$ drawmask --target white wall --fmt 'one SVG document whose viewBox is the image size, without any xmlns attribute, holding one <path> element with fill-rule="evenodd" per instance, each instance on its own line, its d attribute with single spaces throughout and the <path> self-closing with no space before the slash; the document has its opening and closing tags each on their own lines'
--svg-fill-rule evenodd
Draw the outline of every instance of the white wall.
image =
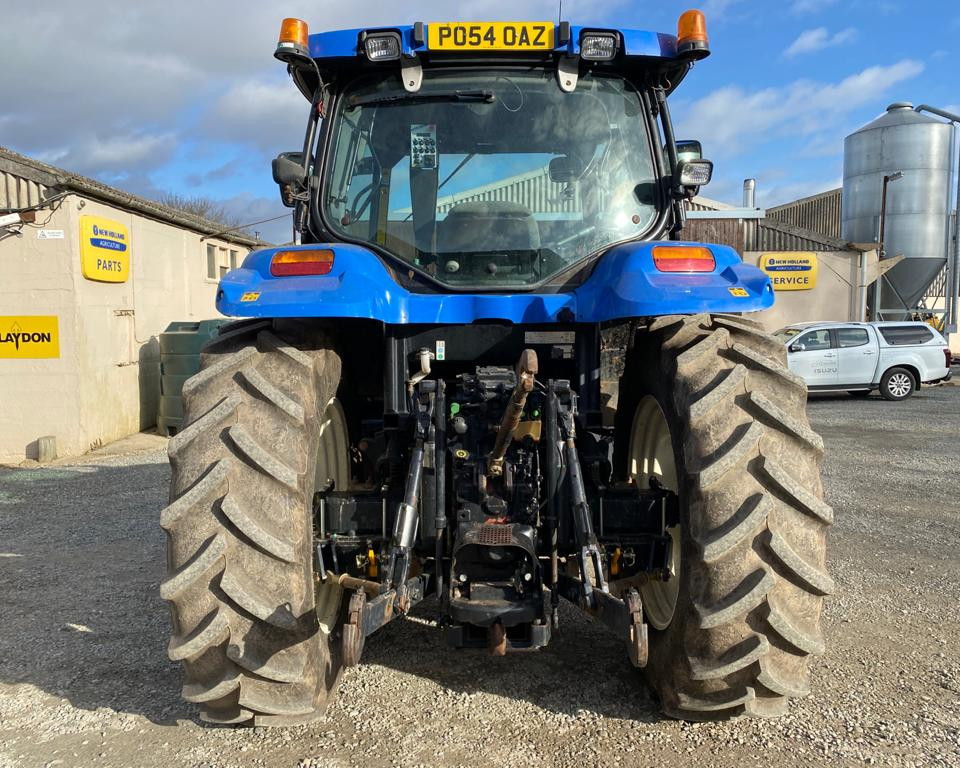
<svg viewBox="0 0 960 768">
<path fill-rule="evenodd" d="M 858 286 L 861 254 L 853 251 L 817 252 L 818 274 L 815 288 L 811 290 L 793 291 L 777 291 L 773 308 L 750 315 L 763 323 L 767 330 L 773 331 L 793 323 L 812 321 L 854 321 L 862 319 L 859 315 L 859 290 Z M 764 252 L 745 252 L 743 258 L 745 263 L 759 265 Z"/>
<path fill-rule="evenodd" d="M 0 360 L 0 463 L 18 462 L 35 456 L 35 440 L 42 435 L 55 435 L 60 456 L 77 455 L 155 424 L 159 386 L 159 353 L 157 337 L 171 321 L 218 317 L 214 302 L 217 282 L 206 277 L 206 243 L 199 234 L 71 194 L 43 228 L 65 230 L 63 240 L 38 240 L 36 228 L 24 227 L 22 238 L 10 237 L 0 242 L 0 315 L 55 315 L 59 317 L 60 358 L 47 360 Z M 127 225 L 130 235 L 131 273 L 126 283 L 102 283 L 84 279 L 80 267 L 80 216 L 99 215 Z M 219 245 L 240 251 L 241 259 L 250 249 L 214 240 Z"/>
</svg>

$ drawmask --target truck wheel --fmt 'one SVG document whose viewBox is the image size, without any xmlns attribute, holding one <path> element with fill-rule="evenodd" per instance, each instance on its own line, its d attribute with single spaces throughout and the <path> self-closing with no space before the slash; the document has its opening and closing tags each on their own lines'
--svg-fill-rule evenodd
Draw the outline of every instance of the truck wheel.
<svg viewBox="0 0 960 768">
<path fill-rule="evenodd" d="M 774 716 L 785 712 L 788 698 L 808 693 L 808 657 L 823 652 L 820 617 L 823 596 L 834 590 L 825 568 L 826 529 L 834 515 L 823 501 L 819 469 L 824 443 L 807 425 L 805 382 L 787 369 L 784 347 L 752 321 L 740 316 L 661 317 L 637 333 L 621 382 L 617 445 L 620 467 L 642 487 L 649 487 L 651 475 L 679 493 L 681 524 L 667 531 L 674 543 L 668 580 L 644 583 L 640 591 L 650 630 L 647 676 L 668 715 L 689 721 L 744 714 Z"/>
<path fill-rule="evenodd" d="M 168 541 L 168 570 L 159 592 L 172 608 L 172 635 L 168 650 L 170 659 L 184 663 L 183 698 L 200 705 L 202 719 L 216 723 L 285 724 L 306 721 L 323 713 L 340 678 L 339 643 L 330 641 L 342 612 L 334 579 L 319 583 L 313 568 L 313 495 L 318 482 L 345 487 L 349 482 L 349 452 L 343 414 L 334 397 L 340 376 L 340 360 L 322 333 L 294 323 L 248 321 L 228 326 L 203 351 L 200 372 L 184 384 L 185 426 L 168 444 L 172 471 L 170 502 L 160 516 Z"/>
<path fill-rule="evenodd" d="M 885 372 L 880 383 L 880 393 L 884 399 L 892 401 L 903 400 L 912 395 L 916 386 L 914 378 L 910 371 L 901 367 L 894 367 Z"/>
</svg>

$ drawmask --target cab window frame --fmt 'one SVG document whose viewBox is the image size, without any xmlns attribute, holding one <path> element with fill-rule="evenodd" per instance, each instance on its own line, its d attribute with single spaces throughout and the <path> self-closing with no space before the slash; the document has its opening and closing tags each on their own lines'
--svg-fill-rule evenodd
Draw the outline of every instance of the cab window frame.
<svg viewBox="0 0 960 768">
<path fill-rule="evenodd" d="M 337 118 L 341 113 L 346 96 L 357 84 L 372 78 L 371 72 L 359 72 L 336 90 L 316 138 L 311 175 L 314 180 L 309 203 L 312 235 L 320 241 L 332 241 L 362 246 L 376 254 L 388 269 L 397 276 L 408 275 L 411 280 L 416 276 L 426 281 L 427 293 L 437 289 L 447 293 L 505 293 L 554 292 L 562 287 L 584 282 L 596 260 L 612 248 L 634 242 L 649 242 L 661 236 L 667 225 L 672 207 L 671 198 L 664 185 L 669 176 L 658 148 L 666 140 L 652 107 L 653 97 L 651 86 L 635 73 L 614 71 L 599 74 L 622 81 L 637 98 L 643 122 L 643 130 L 651 158 L 654 214 L 643 230 L 633 235 L 605 245 L 538 281 L 520 285 L 492 285 L 485 283 L 447 283 L 375 240 L 349 237 L 334 225 L 324 198 L 328 193 L 335 171 L 327 166 L 337 162 L 337 144 L 340 132 Z M 489 71 L 487 65 L 453 66 L 441 63 L 424 70 L 430 73 L 468 72 Z M 511 62 L 494 67 L 499 72 L 529 72 L 529 66 Z M 375 209 L 370 224 L 372 231 L 381 212 Z M 413 283 L 408 286 L 423 291 Z M 389 171 L 381 167 L 381 173 Z"/>
</svg>

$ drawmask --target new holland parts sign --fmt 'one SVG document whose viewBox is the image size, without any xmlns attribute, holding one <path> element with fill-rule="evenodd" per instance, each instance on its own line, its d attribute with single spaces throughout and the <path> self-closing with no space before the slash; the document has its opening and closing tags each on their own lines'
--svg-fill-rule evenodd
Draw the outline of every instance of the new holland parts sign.
<svg viewBox="0 0 960 768">
<path fill-rule="evenodd" d="M 27 359 L 56 358 L 60 357 L 58 320 L 58 316 L 0 316 L 0 359 Z"/>
<path fill-rule="evenodd" d="M 818 268 L 816 253 L 809 252 L 768 252 L 763 254 L 759 266 L 770 278 L 775 291 L 810 290 L 815 288 Z"/>
<path fill-rule="evenodd" d="M 127 281 L 129 275 L 130 259 L 130 243 L 128 229 L 123 224 L 97 216 L 83 215 L 80 221 L 82 274 L 86 279 L 104 282 L 122 283 Z"/>
</svg>

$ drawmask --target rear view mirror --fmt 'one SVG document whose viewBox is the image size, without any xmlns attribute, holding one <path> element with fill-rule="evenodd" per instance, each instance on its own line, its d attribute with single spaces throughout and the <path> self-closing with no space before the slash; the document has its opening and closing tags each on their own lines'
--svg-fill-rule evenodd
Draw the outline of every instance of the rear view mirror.
<svg viewBox="0 0 960 768">
<path fill-rule="evenodd" d="M 303 189 L 306 175 L 303 152 L 285 152 L 277 156 L 272 163 L 273 180 L 280 186 L 281 200 L 286 207 L 294 207 L 296 201 L 293 194 Z"/>
<path fill-rule="evenodd" d="M 679 163 L 702 159 L 702 146 L 700 142 L 695 140 L 678 140 L 676 143 L 677 154 Z"/>
<path fill-rule="evenodd" d="M 570 183 L 579 180 L 583 173 L 583 167 L 576 158 L 568 155 L 563 155 L 551 159 L 549 163 L 549 172 L 550 180 L 555 183 Z"/>
<path fill-rule="evenodd" d="M 806 350 L 805 344 L 797 342 L 790 345 L 789 350 L 792 352 L 801 352 Z"/>
</svg>

